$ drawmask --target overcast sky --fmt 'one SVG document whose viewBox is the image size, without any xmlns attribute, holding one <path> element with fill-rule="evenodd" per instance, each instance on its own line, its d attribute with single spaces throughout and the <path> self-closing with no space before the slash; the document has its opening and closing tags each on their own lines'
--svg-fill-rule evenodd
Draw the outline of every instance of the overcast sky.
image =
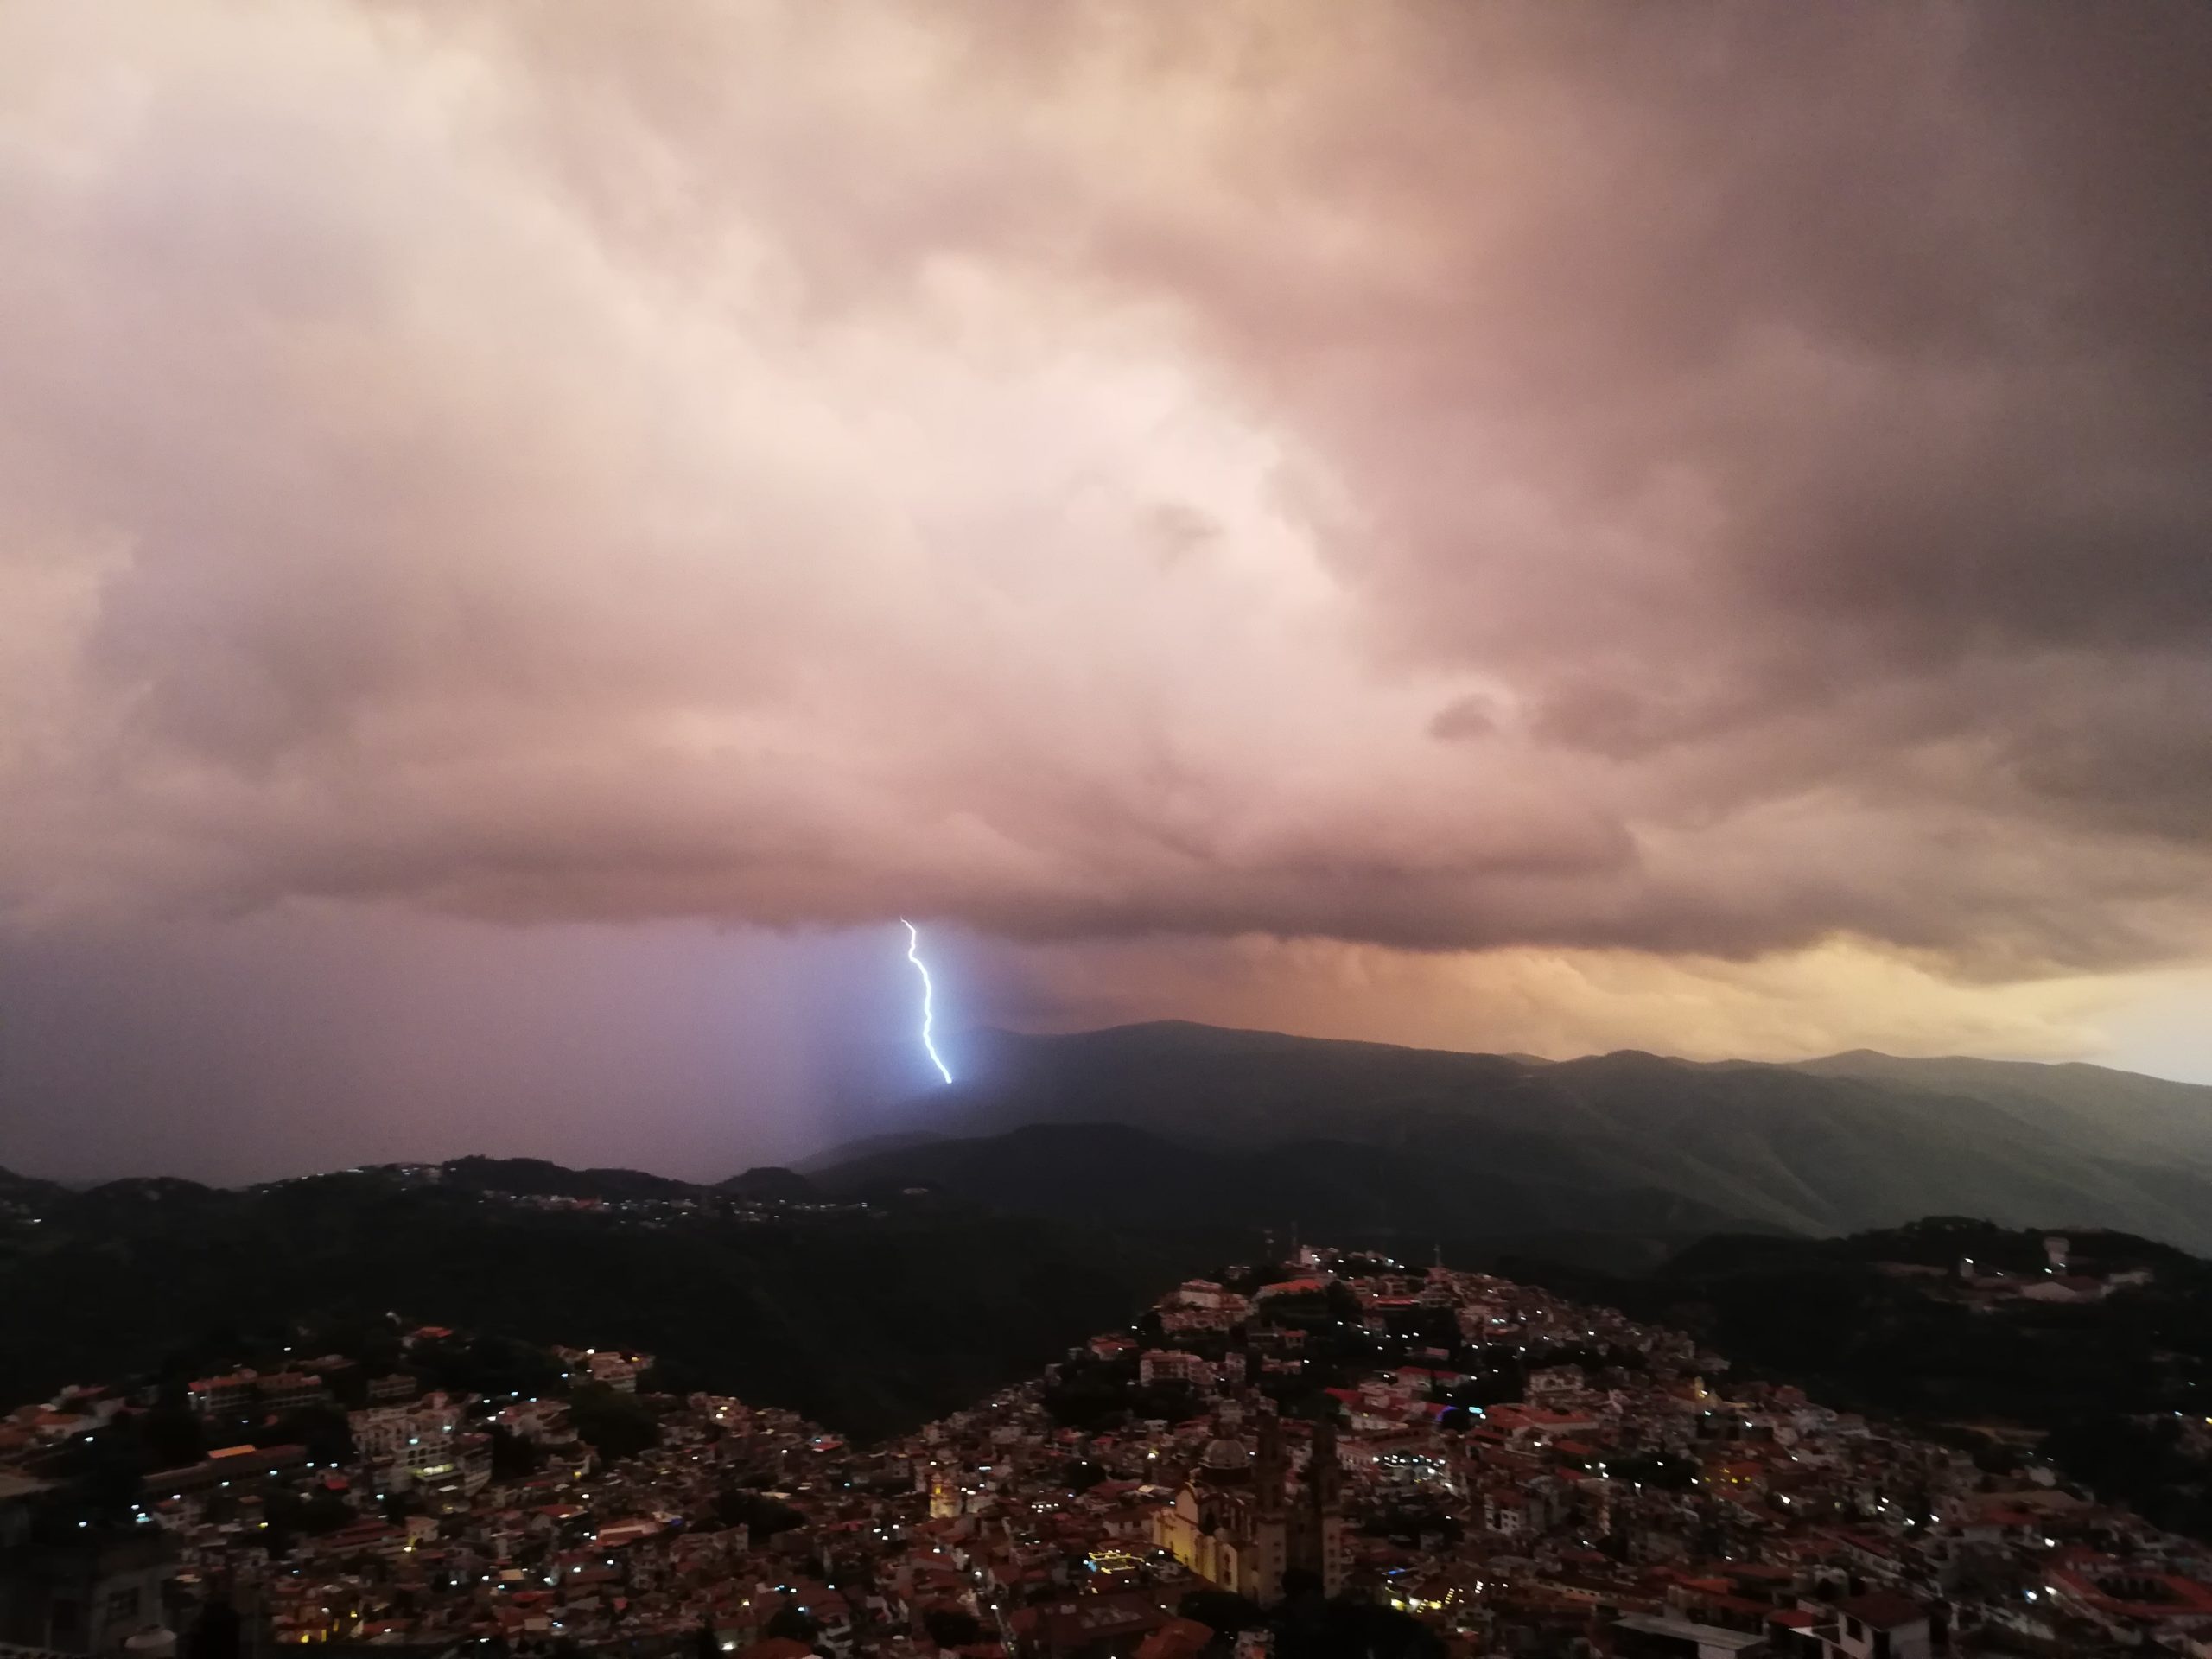
<svg viewBox="0 0 2212 1659">
<path fill-rule="evenodd" d="M 1595 7 L 1498 3 L 498 5 L 22 3 L 0 17 L 0 1162 L 55 1174 L 156 1168 L 232 1179 L 365 1158 L 518 1152 L 706 1173 L 807 1149 L 912 1016 L 900 914 L 939 944 L 949 1020 L 1055 1028 L 1165 1015 L 1465 1047 L 1792 1057 L 1849 1046 L 2086 1058 L 2212 1078 L 2212 12 L 2200 4 Z"/>
</svg>

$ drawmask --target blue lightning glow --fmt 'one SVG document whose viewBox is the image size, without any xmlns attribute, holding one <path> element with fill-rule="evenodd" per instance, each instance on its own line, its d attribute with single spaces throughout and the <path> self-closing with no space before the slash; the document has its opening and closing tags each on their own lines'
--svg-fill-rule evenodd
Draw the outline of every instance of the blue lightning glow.
<svg viewBox="0 0 2212 1659">
<path fill-rule="evenodd" d="M 923 989 L 921 1041 L 945 1084 L 953 1082 L 952 1073 L 935 1047 L 933 1040 L 933 989 L 929 971 L 918 954 L 918 931 L 912 922 L 901 918 L 910 935 L 907 959 L 915 966 L 921 977 Z"/>
</svg>

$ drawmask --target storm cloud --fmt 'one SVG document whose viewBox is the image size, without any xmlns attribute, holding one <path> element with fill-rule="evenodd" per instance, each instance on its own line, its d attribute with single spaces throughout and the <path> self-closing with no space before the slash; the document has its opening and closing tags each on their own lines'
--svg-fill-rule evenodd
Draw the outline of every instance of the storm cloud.
<svg viewBox="0 0 2212 1659">
<path fill-rule="evenodd" d="M 23 931 L 333 900 L 515 923 L 874 924 L 903 912 L 1045 952 L 1107 938 L 1298 939 L 1433 951 L 1569 950 L 1744 961 L 1843 942 L 1973 982 L 2201 960 L 2212 865 L 2212 418 L 2211 15 L 2198 6 L 1598 9 L 1507 4 L 610 8 L 168 4 L 10 7 L 0 43 L 0 912 Z"/>
</svg>

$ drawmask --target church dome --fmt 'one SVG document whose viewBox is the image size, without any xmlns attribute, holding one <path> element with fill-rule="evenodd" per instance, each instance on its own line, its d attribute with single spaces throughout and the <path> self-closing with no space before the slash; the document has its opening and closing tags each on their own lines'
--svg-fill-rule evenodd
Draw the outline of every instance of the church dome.
<svg viewBox="0 0 2212 1659">
<path fill-rule="evenodd" d="M 1222 1437 L 1210 1440 L 1204 1452 L 1202 1460 L 1206 1468 L 1219 1470 L 1243 1469 L 1249 1466 L 1252 1460 L 1251 1452 L 1241 1440 Z"/>
</svg>

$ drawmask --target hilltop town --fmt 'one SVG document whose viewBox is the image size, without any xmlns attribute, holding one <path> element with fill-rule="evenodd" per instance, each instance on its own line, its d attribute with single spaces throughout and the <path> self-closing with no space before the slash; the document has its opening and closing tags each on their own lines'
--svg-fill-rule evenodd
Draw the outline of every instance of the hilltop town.
<svg viewBox="0 0 2212 1659">
<path fill-rule="evenodd" d="M 532 1356 L 435 1326 L 404 1332 L 406 1369 L 370 1376 L 342 1353 L 194 1379 L 181 1402 L 90 1385 L 13 1413 L 0 1428 L 0 1543 L 16 1563 L 0 1601 L 0 1639 L 58 1653 L 162 1654 L 200 1621 L 236 1615 L 245 1646 L 352 1642 L 442 1652 L 584 1650 L 1034 1659 L 1348 1652 L 1911 1659 L 1927 1653 L 2212 1652 L 2212 1552 L 2091 1498 L 2029 1455 L 1993 1473 L 1969 1453 L 1825 1407 L 1789 1386 L 1744 1380 L 1688 1336 L 1494 1276 L 1311 1248 L 1180 1285 L 1130 1328 L 1100 1334 L 1031 1380 L 905 1437 L 862 1447 L 787 1412 L 701 1393 L 660 1393 L 652 1356 L 582 1347 Z M 139 1455 L 247 1423 L 261 1433 L 118 1483 L 102 1440 Z M 30 1569 L 75 1548 L 74 1579 Z M 425 1379 L 471 1374 L 494 1387 L 429 1387 Z"/>
</svg>

